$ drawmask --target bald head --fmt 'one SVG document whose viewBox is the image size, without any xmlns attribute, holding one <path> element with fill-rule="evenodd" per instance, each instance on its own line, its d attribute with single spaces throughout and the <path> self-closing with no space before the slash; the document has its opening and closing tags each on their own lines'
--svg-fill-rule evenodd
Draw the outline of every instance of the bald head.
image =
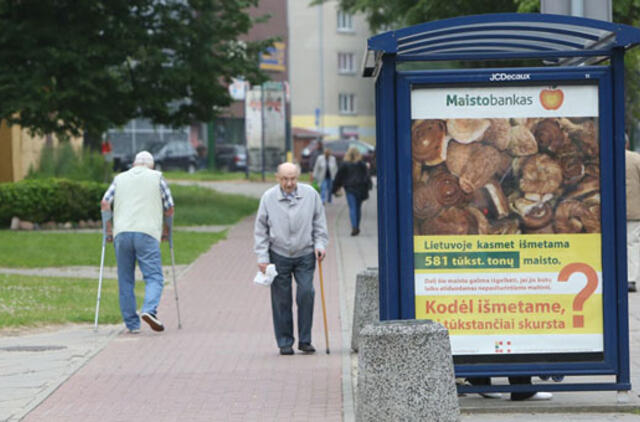
<svg viewBox="0 0 640 422">
<path fill-rule="evenodd" d="M 295 191 L 297 186 L 298 177 L 300 173 L 300 168 L 298 165 L 288 162 L 279 164 L 277 171 L 276 176 L 282 190 L 286 193 L 291 193 Z"/>
<path fill-rule="evenodd" d="M 296 164 L 289 162 L 285 162 L 280 164 L 277 168 L 277 175 L 288 174 L 295 173 L 296 176 L 299 176 L 300 172 L 300 167 Z"/>
</svg>

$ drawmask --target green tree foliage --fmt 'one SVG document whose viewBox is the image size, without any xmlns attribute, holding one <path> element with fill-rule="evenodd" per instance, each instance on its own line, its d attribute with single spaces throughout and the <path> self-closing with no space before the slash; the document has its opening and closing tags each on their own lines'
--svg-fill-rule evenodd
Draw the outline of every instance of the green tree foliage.
<svg viewBox="0 0 640 422">
<path fill-rule="evenodd" d="M 640 116 L 640 52 L 637 47 L 628 51 L 625 55 L 625 84 L 626 104 L 625 111 L 626 117 L 627 131 L 633 134 Z M 640 0 L 615 0 L 612 5 L 613 9 L 613 21 L 637 27 L 640 26 Z M 631 138 L 637 140 L 637 135 Z"/>
<path fill-rule="evenodd" d="M 95 0 L 87 1 L 65 0 L 0 0 L 0 118 L 27 128 L 36 133 L 55 133 L 63 137 L 84 132 L 99 133 L 137 117 L 149 118 L 157 124 L 184 125 L 194 120 L 209 121 L 217 111 L 231 102 L 226 86 L 232 77 L 243 76 L 251 82 L 263 81 L 264 75 L 259 71 L 257 56 L 272 40 L 256 43 L 237 41 L 256 21 L 247 14 L 247 8 L 257 6 L 259 0 Z"/>
</svg>

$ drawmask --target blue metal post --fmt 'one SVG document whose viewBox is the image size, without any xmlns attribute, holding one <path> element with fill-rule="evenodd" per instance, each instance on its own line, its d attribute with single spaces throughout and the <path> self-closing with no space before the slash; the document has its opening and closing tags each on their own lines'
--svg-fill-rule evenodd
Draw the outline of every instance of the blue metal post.
<svg viewBox="0 0 640 422">
<path fill-rule="evenodd" d="M 397 196 L 397 160 L 396 143 L 395 78 L 396 72 L 395 55 L 384 55 L 382 61 L 382 67 L 376 83 L 376 111 L 378 118 L 376 124 L 377 140 L 376 138 L 377 157 L 384 158 L 379 160 L 377 185 L 378 193 L 378 241 L 379 275 L 380 320 L 396 319 L 400 318 L 400 291 L 398 275 L 398 250 L 399 252 L 397 221 L 398 217 Z"/>
<path fill-rule="evenodd" d="M 611 59 L 613 82 L 613 119 L 615 184 L 616 220 L 615 226 L 616 230 L 616 242 L 618 250 L 616 257 L 618 307 L 618 367 L 617 382 L 621 384 L 630 384 L 629 349 L 628 308 L 627 254 L 621 252 L 626 250 L 626 210 L 624 132 L 625 128 L 624 71 L 624 49 L 615 47 Z"/>
</svg>

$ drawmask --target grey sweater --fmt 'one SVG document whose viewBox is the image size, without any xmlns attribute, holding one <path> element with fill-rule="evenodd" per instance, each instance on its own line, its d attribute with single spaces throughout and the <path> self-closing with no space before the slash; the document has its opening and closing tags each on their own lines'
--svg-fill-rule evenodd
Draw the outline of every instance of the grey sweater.
<svg viewBox="0 0 640 422">
<path fill-rule="evenodd" d="M 325 250 L 328 243 L 328 235 L 324 208 L 319 194 L 309 185 L 298 183 L 293 199 L 286 198 L 279 185 L 272 187 L 263 194 L 255 221 L 254 232 L 255 243 L 254 250 L 257 255 L 258 263 L 268 263 L 270 250 L 281 256 L 294 258 L 313 253 L 314 249 Z"/>
</svg>

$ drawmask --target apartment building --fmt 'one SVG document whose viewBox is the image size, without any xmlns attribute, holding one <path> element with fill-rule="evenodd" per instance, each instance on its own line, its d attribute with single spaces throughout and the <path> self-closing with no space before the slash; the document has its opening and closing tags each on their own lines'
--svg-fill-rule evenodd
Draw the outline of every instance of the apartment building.
<svg viewBox="0 0 640 422">
<path fill-rule="evenodd" d="M 286 118 L 286 139 L 282 139 L 286 150 L 294 152 L 294 159 L 300 160 L 300 151 L 310 140 L 322 137 L 328 141 L 344 138 L 355 138 L 373 145 L 375 141 L 374 82 L 360 76 L 360 66 L 370 32 L 364 16 L 352 15 L 339 11 L 337 1 L 329 0 L 318 6 L 310 6 L 311 0 L 261 0 L 259 7 L 249 12 L 254 17 L 268 14 L 272 17 L 266 22 L 255 25 L 247 35 L 245 40 L 259 40 L 271 37 L 279 37 L 280 41 L 274 50 L 278 57 L 277 61 L 260 59 L 262 67 L 272 81 L 283 83 L 287 91 Z M 207 135 L 210 150 L 215 144 L 224 143 L 245 144 L 245 99 L 239 99 L 230 106 L 227 111 L 208 126 Z"/>
<path fill-rule="evenodd" d="M 366 40 L 371 35 L 364 15 L 352 15 L 339 10 L 337 0 L 326 1 L 317 6 L 309 6 L 309 0 L 288 0 L 289 52 L 288 50 L 291 118 L 291 127 L 325 133 L 324 139 L 329 141 L 344 138 L 354 138 L 375 145 L 375 126 L 374 85 L 372 80 L 360 78 L 360 65 L 366 46 Z"/>
</svg>

